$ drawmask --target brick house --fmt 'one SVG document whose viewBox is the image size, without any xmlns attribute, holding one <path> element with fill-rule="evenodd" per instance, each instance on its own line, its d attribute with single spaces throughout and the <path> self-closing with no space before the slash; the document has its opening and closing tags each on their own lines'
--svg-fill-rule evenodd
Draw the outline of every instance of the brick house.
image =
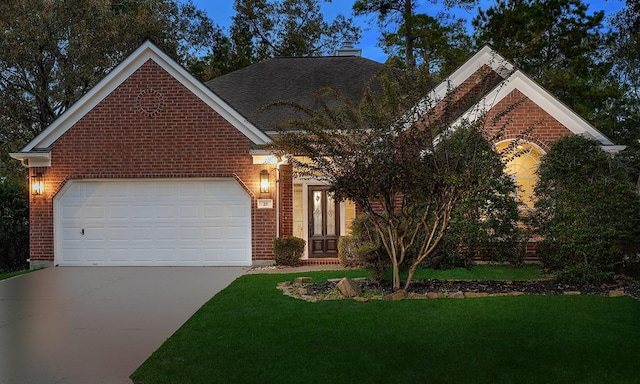
<svg viewBox="0 0 640 384">
<path fill-rule="evenodd" d="M 318 58 L 279 58 L 268 60 L 202 84 L 150 42 L 145 43 L 17 154 L 10 154 L 30 169 L 30 261 L 32 267 L 56 265 L 164 266 L 249 265 L 273 261 L 272 240 L 278 236 L 295 235 L 309 241 L 304 258 L 317 259 L 336 257 L 337 237 L 346 233 L 357 208 L 351 203 L 333 201 L 324 184 L 294 178 L 287 162 L 260 148 L 271 141 L 275 124 L 286 116 L 262 108 L 269 103 L 286 100 L 310 104 L 312 92 L 323 86 L 334 86 L 355 100 L 382 65 L 355 55 Z M 456 89 L 454 96 L 462 118 L 472 119 L 483 109 L 490 115 L 517 101 L 519 105 L 510 112 L 506 135 L 496 145 L 501 148 L 537 122 L 525 136 L 526 155 L 512 161 L 508 167 L 522 187 L 525 203 L 532 191 L 537 163 L 553 141 L 562 135 L 581 134 L 596 138 L 608 151 L 618 148 L 606 137 L 488 47 L 484 47 L 431 92 L 432 99 L 441 100 L 450 89 Z"/>
</svg>

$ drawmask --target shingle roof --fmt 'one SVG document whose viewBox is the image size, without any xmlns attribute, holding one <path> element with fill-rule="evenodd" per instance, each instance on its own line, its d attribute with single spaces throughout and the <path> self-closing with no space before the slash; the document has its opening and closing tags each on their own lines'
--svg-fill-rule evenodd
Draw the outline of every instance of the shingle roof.
<svg viewBox="0 0 640 384">
<path fill-rule="evenodd" d="M 264 107 L 275 102 L 294 102 L 308 106 L 314 106 L 313 93 L 324 87 L 333 87 L 355 101 L 359 100 L 372 77 L 382 68 L 382 64 L 365 58 L 353 56 L 337 56 L 333 57 L 285 58 L 269 59 L 209 81 L 204 84 L 254 125 L 264 131 L 274 131 L 276 125 L 291 117 L 280 108 L 270 108 L 260 111 Z"/>
</svg>

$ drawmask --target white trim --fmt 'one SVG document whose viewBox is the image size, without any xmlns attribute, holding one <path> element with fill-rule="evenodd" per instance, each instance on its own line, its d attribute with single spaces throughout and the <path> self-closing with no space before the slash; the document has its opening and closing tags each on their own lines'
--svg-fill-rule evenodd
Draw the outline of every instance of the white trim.
<svg viewBox="0 0 640 384">
<path fill-rule="evenodd" d="M 10 157 L 21 161 L 23 165 L 30 168 L 33 167 L 51 167 L 51 152 L 30 152 L 26 153 L 20 152 L 17 153 L 9 153 Z"/>
<path fill-rule="evenodd" d="M 28 152 L 34 149 L 43 149 L 49 147 L 68 130 L 143 65 L 151 59 L 231 124 L 253 142 L 258 145 L 270 143 L 271 139 L 267 135 L 252 124 L 178 64 L 152 43 L 148 41 L 143 44 L 65 112 L 33 140 L 23 148 L 20 152 Z"/>
<path fill-rule="evenodd" d="M 602 145 L 601 148 L 604 151 L 611 154 L 616 154 L 623 150 L 627 148 L 627 146 L 625 145 Z"/>
<path fill-rule="evenodd" d="M 458 88 L 460 85 L 481 68 L 486 65 L 502 77 L 506 78 L 516 69 L 510 62 L 500 55 L 489 46 L 485 45 L 474 55 L 435 88 L 431 91 L 430 96 L 433 103 L 436 103 L 442 100 L 450 90 Z"/>
<path fill-rule="evenodd" d="M 517 90 L 558 121 L 573 133 L 577 135 L 588 135 L 599 141 L 602 145 L 609 146 L 614 144 L 611 141 L 585 120 L 519 70 L 516 70 L 509 78 L 502 82 L 452 124 L 452 127 L 457 127 L 466 122 L 471 122 L 477 120 L 483 113 L 487 112 L 515 90 Z"/>
</svg>

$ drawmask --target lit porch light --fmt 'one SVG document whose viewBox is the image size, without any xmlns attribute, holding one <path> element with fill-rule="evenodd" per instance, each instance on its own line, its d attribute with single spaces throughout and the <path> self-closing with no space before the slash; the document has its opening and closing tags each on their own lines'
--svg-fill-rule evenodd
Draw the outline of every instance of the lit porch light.
<svg viewBox="0 0 640 384">
<path fill-rule="evenodd" d="M 270 189 L 270 176 L 268 171 L 263 169 L 260 173 L 260 193 L 266 194 L 269 193 Z"/>
<path fill-rule="evenodd" d="M 32 175 L 31 180 L 31 191 L 32 195 L 36 196 L 43 195 L 44 193 L 44 178 L 42 173 L 36 173 Z"/>
</svg>

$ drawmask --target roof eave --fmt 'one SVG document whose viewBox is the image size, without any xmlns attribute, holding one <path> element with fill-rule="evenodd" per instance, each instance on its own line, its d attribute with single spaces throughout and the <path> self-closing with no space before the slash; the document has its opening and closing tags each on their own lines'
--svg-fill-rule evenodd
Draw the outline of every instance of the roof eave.
<svg viewBox="0 0 640 384">
<path fill-rule="evenodd" d="M 47 151 L 48 152 L 25 152 L 9 153 L 10 157 L 21 161 L 23 166 L 31 168 L 34 167 L 51 167 L 51 152 Z"/>
</svg>

